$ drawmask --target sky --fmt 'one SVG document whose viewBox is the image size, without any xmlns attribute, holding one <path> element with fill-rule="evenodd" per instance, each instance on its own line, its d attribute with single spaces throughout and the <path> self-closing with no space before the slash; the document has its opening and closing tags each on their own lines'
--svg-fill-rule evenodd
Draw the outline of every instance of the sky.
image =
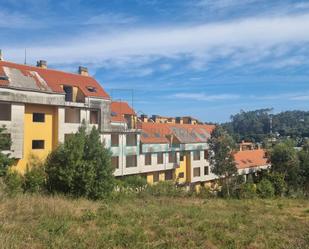
<svg viewBox="0 0 309 249">
<path fill-rule="evenodd" d="M 274 108 L 274 113 L 287 110 L 309 110 L 309 0 L 168 0 L 60 0 L 0 0 L 0 44 L 5 60 L 21 63 L 25 60 L 25 47 L 27 51 L 27 64 L 35 65 L 37 60 L 47 60 L 47 67 L 76 73 L 79 65 L 88 67 L 91 75 L 95 77 L 114 100 L 130 101 L 138 114 L 156 114 L 168 116 L 192 116 L 206 122 L 224 122 L 229 120 L 230 116 L 242 110 L 248 111 L 263 108 Z"/>
</svg>

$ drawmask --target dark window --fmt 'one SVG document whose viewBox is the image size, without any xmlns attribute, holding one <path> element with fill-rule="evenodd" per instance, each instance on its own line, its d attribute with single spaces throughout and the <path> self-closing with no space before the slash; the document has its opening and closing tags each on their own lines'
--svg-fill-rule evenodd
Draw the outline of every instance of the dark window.
<svg viewBox="0 0 309 249">
<path fill-rule="evenodd" d="M 151 159 L 152 155 L 151 153 L 146 153 L 145 156 L 145 165 L 150 165 L 152 164 L 151 160 L 152 161 Z"/>
<path fill-rule="evenodd" d="M 204 159 L 207 160 L 209 159 L 209 152 L 210 151 L 206 150 L 204 152 Z"/>
<path fill-rule="evenodd" d="M 11 121 L 11 105 L 6 103 L 0 103 L 0 120 L 5 121 Z"/>
<path fill-rule="evenodd" d="M 111 146 L 114 147 L 118 147 L 119 145 L 119 135 L 117 134 L 111 134 Z"/>
<path fill-rule="evenodd" d="M 200 151 L 194 151 L 193 154 L 193 160 L 200 160 Z"/>
<path fill-rule="evenodd" d="M 184 161 L 184 153 L 180 153 L 180 161 Z"/>
<path fill-rule="evenodd" d="M 159 172 L 154 172 L 153 175 L 153 182 L 159 182 Z"/>
<path fill-rule="evenodd" d="M 74 101 L 73 100 L 73 90 L 72 86 L 64 86 L 63 89 L 65 93 L 65 101 L 70 102 Z"/>
<path fill-rule="evenodd" d="M 37 122 L 44 123 L 45 121 L 45 114 L 43 113 L 33 113 L 33 122 Z"/>
<path fill-rule="evenodd" d="M 209 168 L 210 167 L 206 166 L 204 168 L 204 175 L 209 175 Z"/>
<path fill-rule="evenodd" d="M 43 140 L 33 140 L 32 143 L 32 149 L 44 149 L 45 141 Z"/>
<path fill-rule="evenodd" d="M 128 134 L 126 137 L 126 145 L 129 146 L 136 146 L 137 144 L 137 138 L 136 134 Z"/>
<path fill-rule="evenodd" d="M 119 157 L 118 156 L 115 156 L 111 157 L 112 166 L 116 169 L 120 168 L 119 167 Z"/>
<path fill-rule="evenodd" d="M 178 178 L 184 178 L 184 172 L 180 172 L 178 175 Z"/>
<path fill-rule="evenodd" d="M 132 155 L 130 156 L 126 156 L 126 166 L 127 168 L 132 167 L 136 167 L 137 165 L 137 157 L 136 155 Z"/>
<path fill-rule="evenodd" d="M 77 108 L 66 107 L 65 110 L 65 123 L 80 123 L 80 110 L 81 109 Z"/>
<path fill-rule="evenodd" d="M 91 110 L 90 113 L 90 124 L 98 124 L 99 122 L 99 112 L 96 110 Z"/>
<path fill-rule="evenodd" d="M 176 152 L 169 152 L 169 163 L 176 163 L 177 159 L 176 161 Z"/>
<path fill-rule="evenodd" d="M 200 175 L 200 168 L 194 168 L 193 171 L 193 176 L 195 177 L 199 177 Z"/>
<path fill-rule="evenodd" d="M 9 141 L 5 143 L 0 144 L 3 146 L 1 146 L 1 150 L 2 150 L 6 151 L 11 150 L 11 142 L 10 144 L 11 138 L 11 134 L 5 133 L 6 134 L 2 133 L 2 135 L 0 132 L 0 142 L 1 140 L 4 141 Z"/>
<path fill-rule="evenodd" d="M 91 86 L 88 86 L 87 89 L 88 91 L 93 93 L 97 92 L 96 88 Z"/>
<path fill-rule="evenodd" d="M 164 158 L 163 152 L 159 152 L 157 155 L 157 164 L 163 164 Z"/>
<path fill-rule="evenodd" d="M 166 171 L 165 174 L 165 178 L 166 182 L 168 180 L 173 180 L 173 172 L 171 169 L 170 171 Z"/>
</svg>

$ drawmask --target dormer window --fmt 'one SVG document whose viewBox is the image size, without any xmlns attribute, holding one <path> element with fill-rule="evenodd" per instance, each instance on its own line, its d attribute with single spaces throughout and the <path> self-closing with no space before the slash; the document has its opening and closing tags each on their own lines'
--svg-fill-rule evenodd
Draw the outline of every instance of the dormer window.
<svg viewBox="0 0 309 249">
<path fill-rule="evenodd" d="M 87 90 L 92 93 L 98 92 L 97 91 L 97 89 L 95 87 L 89 86 L 88 85 Z"/>
<path fill-rule="evenodd" d="M 63 89 L 65 93 L 65 101 L 70 102 L 74 101 L 73 100 L 73 90 L 72 86 L 63 86 Z"/>
</svg>

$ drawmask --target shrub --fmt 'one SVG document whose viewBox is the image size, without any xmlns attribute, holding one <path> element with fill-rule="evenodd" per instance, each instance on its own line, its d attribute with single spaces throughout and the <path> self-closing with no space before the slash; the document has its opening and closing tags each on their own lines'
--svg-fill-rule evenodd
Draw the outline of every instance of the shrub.
<svg viewBox="0 0 309 249">
<path fill-rule="evenodd" d="M 174 182 L 170 181 L 163 181 L 153 185 L 148 185 L 146 189 L 146 192 L 151 195 L 156 196 L 161 196 L 174 197 L 181 196 L 185 195 L 185 191 L 179 187 L 176 186 Z"/>
<path fill-rule="evenodd" d="M 285 193 L 287 189 L 287 185 L 284 179 L 284 175 L 279 173 L 273 172 L 274 173 L 270 173 L 267 177 L 267 179 L 271 182 L 273 186 L 275 191 L 275 195 L 280 196 L 281 196 Z"/>
<path fill-rule="evenodd" d="M 23 184 L 23 178 L 18 172 L 14 171 L 9 171 L 6 175 L 4 179 L 5 185 L 5 189 L 9 196 L 15 196 L 18 194 L 23 192 L 22 186 Z"/>
<path fill-rule="evenodd" d="M 134 176 L 130 176 L 124 177 L 122 181 L 123 181 L 123 186 L 126 187 L 132 188 L 138 190 L 142 190 L 147 184 L 147 180 L 143 177 L 135 175 Z"/>
<path fill-rule="evenodd" d="M 244 183 L 239 186 L 237 193 L 238 198 L 243 199 L 248 199 L 256 197 L 256 185 L 252 183 Z"/>
<path fill-rule="evenodd" d="M 47 182 L 48 190 L 52 192 L 59 192 L 71 195 L 77 197 L 86 197 L 92 199 L 101 199 L 109 195 L 114 190 L 114 183 L 113 168 L 111 164 L 111 155 L 110 151 L 104 148 L 104 144 L 100 140 L 100 136 L 97 129 L 93 128 L 89 135 L 86 133 L 86 129 L 83 125 L 79 130 L 79 132 L 73 135 L 48 156 L 46 163 Z"/>
<path fill-rule="evenodd" d="M 274 196 L 275 192 L 275 190 L 272 184 L 269 180 L 265 179 L 262 179 L 257 185 L 257 192 L 259 196 L 259 197 L 264 198 L 270 198 Z"/>
<path fill-rule="evenodd" d="M 46 173 L 45 175 L 44 166 L 38 159 L 39 158 L 32 157 L 30 160 L 29 164 L 27 165 L 27 169 L 25 174 L 24 177 L 24 182 L 23 187 L 24 191 L 32 193 L 38 193 L 43 191 L 45 187 Z"/>
</svg>

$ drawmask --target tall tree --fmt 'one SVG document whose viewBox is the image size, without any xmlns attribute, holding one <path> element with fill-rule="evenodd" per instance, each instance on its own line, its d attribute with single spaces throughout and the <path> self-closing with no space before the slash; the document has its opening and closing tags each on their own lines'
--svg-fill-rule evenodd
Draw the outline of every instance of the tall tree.
<svg viewBox="0 0 309 249">
<path fill-rule="evenodd" d="M 8 168 L 14 161 L 14 159 L 10 158 L 8 154 L 3 154 L 2 152 L 10 149 L 12 142 L 10 136 L 7 135 L 5 127 L 0 127 L 0 176 L 1 176 L 5 175 Z"/>
<path fill-rule="evenodd" d="M 227 189 L 227 195 L 230 196 L 230 181 L 233 176 L 237 174 L 237 170 L 234 158 L 233 153 L 235 146 L 234 140 L 221 126 L 217 126 L 213 132 L 212 131 L 211 137 L 209 143 L 209 147 L 211 151 L 210 155 L 211 171 L 220 177 L 224 183 Z"/>
<path fill-rule="evenodd" d="M 307 139 L 304 144 L 303 149 L 299 152 L 300 168 L 301 184 L 305 193 L 305 194 L 309 195 L 309 140 Z"/>
<path fill-rule="evenodd" d="M 104 148 L 104 144 L 100 140 L 99 132 L 94 127 L 88 135 L 85 127 L 81 127 L 78 133 L 74 134 L 54 151 L 49 156 L 46 163 L 47 183 L 49 190 L 53 192 L 60 192 L 72 195 L 77 197 L 82 196 L 94 199 L 100 199 L 107 195 L 113 190 L 114 182 L 113 169 L 111 163 L 111 156 L 110 151 Z"/>
<path fill-rule="evenodd" d="M 289 188 L 295 189 L 294 190 L 298 188 L 300 179 L 300 174 L 299 161 L 298 157 L 297 152 L 294 148 L 294 143 L 290 140 L 286 140 L 286 141 L 276 144 L 270 152 L 271 170 L 278 173 L 283 174 L 286 182 Z"/>
</svg>

